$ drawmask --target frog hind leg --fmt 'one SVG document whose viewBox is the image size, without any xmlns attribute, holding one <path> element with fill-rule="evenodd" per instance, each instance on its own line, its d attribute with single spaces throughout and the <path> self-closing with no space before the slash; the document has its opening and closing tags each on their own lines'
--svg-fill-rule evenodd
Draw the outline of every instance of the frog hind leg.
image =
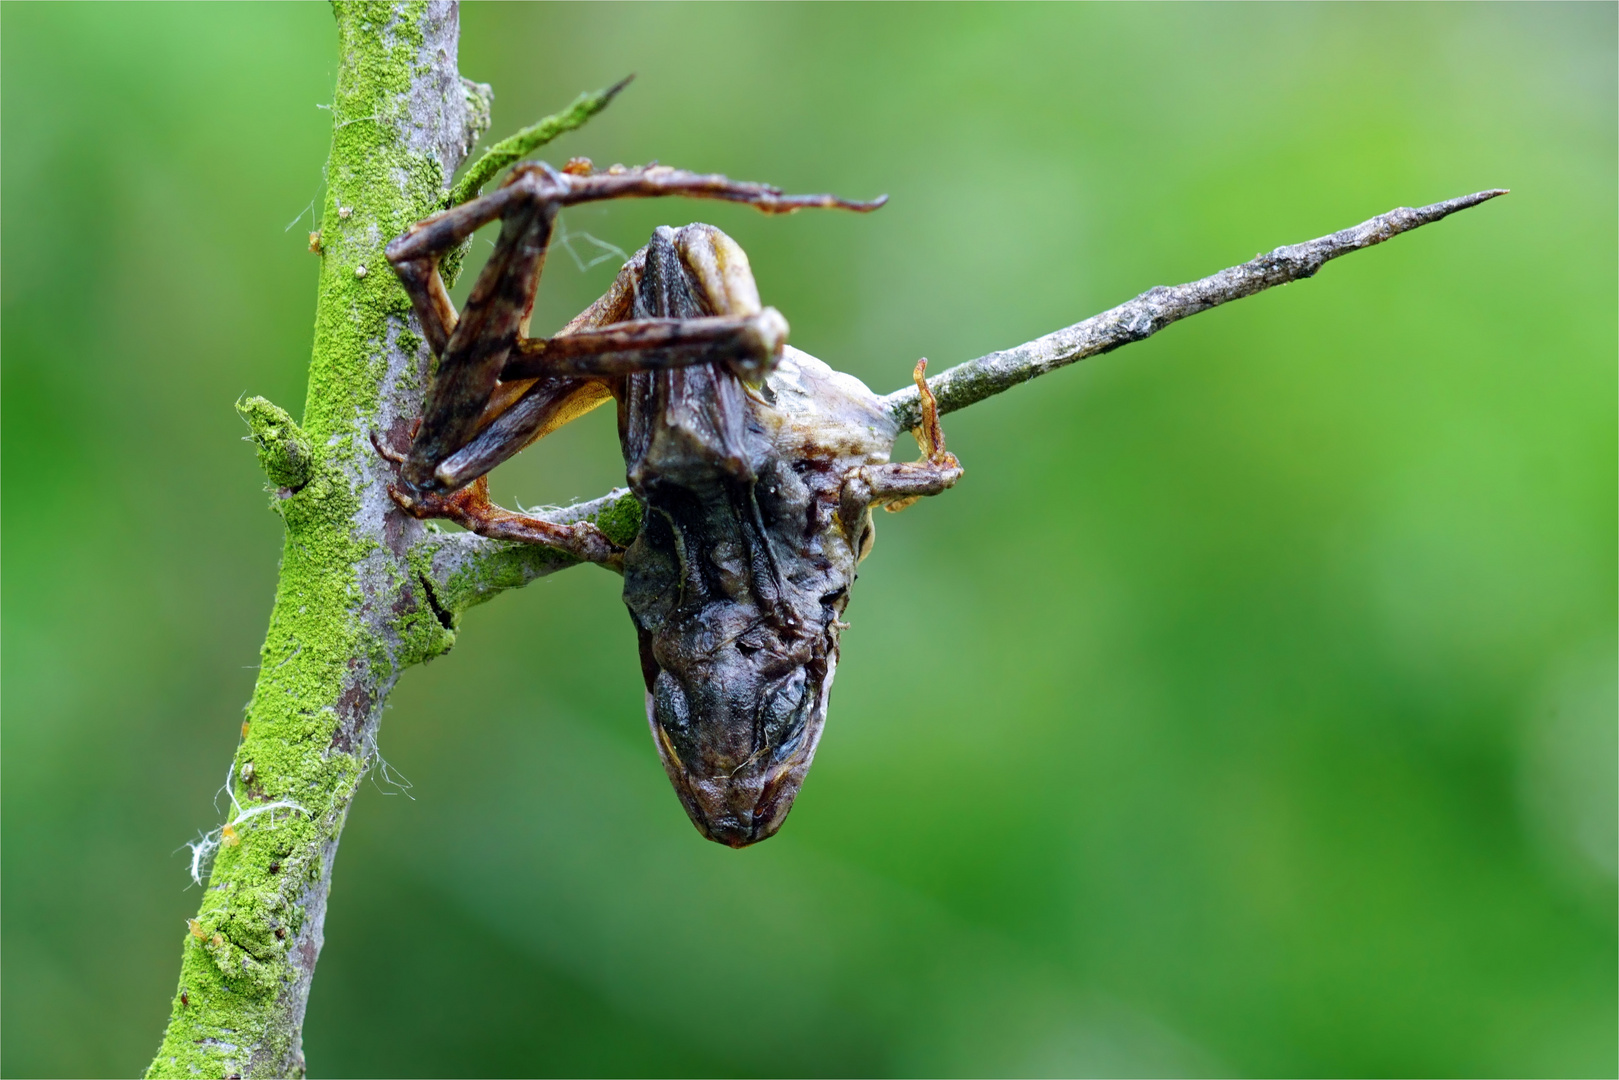
<svg viewBox="0 0 1619 1080">
<path fill-rule="evenodd" d="M 396 492 L 389 492 L 406 511 L 416 517 L 448 519 L 479 535 L 493 539 L 537 544 L 556 549 L 583 561 L 616 567 L 622 560 L 622 551 L 594 526 L 581 529 L 580 524 L 559 524 L 501 507 L 489 501 L 486 476 L 448 494 L 431 493 L 419 494 L 406 503 Z"/>
</svg>

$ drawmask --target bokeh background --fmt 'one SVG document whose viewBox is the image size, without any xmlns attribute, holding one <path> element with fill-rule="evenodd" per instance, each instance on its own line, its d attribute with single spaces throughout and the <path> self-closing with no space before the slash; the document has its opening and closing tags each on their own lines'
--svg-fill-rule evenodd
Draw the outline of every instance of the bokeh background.
<svg viewBox="0 0 1619 1080">
<path fill-rule="evenodd" d="M 1616 30 L 1614 5 L 1344 6 L 466 6 L 461 70 L 496 87 L 495 137 L 633 70 L 635 87 L 548 156 L 662 162 L 893 202 L 876 215 L 767 218 L 724 205 L 661 202 L 569 211 L 573 250 L 552 255 L 535 327 L 553 328 L 605 288 L 617 262 L 659 223 L 710 220 L 738 237 L 797 344 L 887 391 L 925 354 L 940 366 L 1025 340 L 1128 298 L 1404 206 L 1502 185 L 1513 195 L 951 417 L 946 430 L 969 472 L 955 492 L 888 519 L 856 592 L 830 721 L 814 773 L 780 837 L 740 853 L 700 841 L 669 789 L 645 730 L 633 636 L 611 574 L 576 569 L 469 613 L 454 653 L 403 677 L 382 731 L 382 752 L 414 788 L 366 787 L 345 836 L 305 1038 L 313 1075 L 1609 1075 L 1616 1063 Z M 3 157 L 4 1074 L 131 1075 L 147 1065 L 170 1005 L 185 919 L 197 906 L 177 846 L 206 827 L 252 682 L 281 539 L 233 401 L 254 392 L 300 411 L 317 265 L 304 249 L 329 137 L 335 39 L 325 6 L 6 6 L 0 12 Z M 524 506 L 594 496 L 623 478 L 605 409 L 500 469 L 495 496 Z"/>
</svg>

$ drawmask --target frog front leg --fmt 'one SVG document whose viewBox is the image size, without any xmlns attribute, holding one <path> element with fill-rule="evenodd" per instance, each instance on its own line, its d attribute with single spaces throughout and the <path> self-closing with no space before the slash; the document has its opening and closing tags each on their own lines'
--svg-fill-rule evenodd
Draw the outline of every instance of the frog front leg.
<svg viewBox="0 0 1619 1080">
<path fill-rule="evenodd" d="M 840 491 L 839 517 L 845 533 L 857 544 L 861 558 L 869 548 L 869 521 L 866 516 L 871 508 L 880 504 L 889 512 L 899 512 L 924 497 L 938 494 L 954 485 L 965 472 L 957 458 L 947 450 L 936 401 L 925 380 L 926 358 L 916 364 L 913 374 L 922 402 L 922 422 L 913 432 L 923 452 L 921 459 L 914 462 L 895 462 L 857 467 L 849 472 Z"/>
<path fill-rule="evenodd" d="M 562 525 L 495 507 L 481 491 L 466 486 L 535 439 L 606 400 L 626 375 L 721 361 L 741 371 L 762 373 L 773 363 L 786 336 L 786 323 L 775 310 L 722 311 L 698 319 L 626 319 L 621 301 L 632 297 L 629 266 L 606 298 L 551 341 L 527 338 L 527 324 L 557 212 L 566 205 L 613 198 L 683 195 L 748 203 L 773 214 L 817 205 L 869 210 L 881 203 L 851 203 L 828 196 L 788 196 L 771 187 L 657 167 L 594 173 L 587 165 L 561 173 L 542 165 L 519 167 L 500 190 L 424 220 L 387 246 L 387 256 L 407 291 L 439 365 L 408 452 L 390 455 L 400 461 L 399 482 L 389 490 L 395 502 L 414 517 L 448 517 L 481 534 L 545 544 L 590 561 L 615 562 L 620 552 L 590 523 Z M 438 271 L 439 259 L 484 223 L 498 219 L 503 223 L 500 237 L 461 314 L 456 313 Z M 752 286 L 744 258 L 738 268 L 721 258 L 708 269 L 731 285 L 739 268 Z"/>
</svg>

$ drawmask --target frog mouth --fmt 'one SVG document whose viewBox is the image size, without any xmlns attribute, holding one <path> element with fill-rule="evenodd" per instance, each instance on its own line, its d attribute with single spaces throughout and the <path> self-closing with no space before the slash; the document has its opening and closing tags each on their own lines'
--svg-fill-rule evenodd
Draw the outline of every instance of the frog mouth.
<svg viewBox="0 0 1619 1080">
<path fill-rule="evenodd" d="M 653 739 L 666 772 L 692 823 L 705 838 L 739 849 L 775 835 L 788 814 L 811 764 L 822 733 L 836 656 L 828 656 L 826 676 L 820 682 L 818 699 L 814 703 L 792 750 L 778 758 L 767 745 L 729 770 L 717 770 L 709 774 L 683 761 L 672 740 L 656 718 L 653 693 L 646 693 L 647 716 Z"/>
</svg>

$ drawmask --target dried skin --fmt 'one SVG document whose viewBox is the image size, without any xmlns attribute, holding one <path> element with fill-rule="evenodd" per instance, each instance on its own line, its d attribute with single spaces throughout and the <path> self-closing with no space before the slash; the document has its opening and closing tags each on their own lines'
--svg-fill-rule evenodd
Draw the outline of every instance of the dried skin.
<svg viewBox="0 0 1619 1080">
<path fill-rule="evenodd" d="M 897 431 L 865 385 L 794 349 L 788 349 L 756 390 L 723 364 L 631 376 L 620 399 L 620 426 L 629 480 L 646 507 L 642 531 L 625 556 L 625 600 L 638 629 L 652 734 L 671 780 L 698 830 L 715 841 L 742 847 L 777 831 L 803 782 L 823 730 L 847 602 L 870 516 L 864 506 L 851 518 L 840 513 L 847 479 L 859 470 L 886 463 Z M 728 294 L 709 293 L 690 266 L 705 254 L 730 251 L 730 240 L 705 225 L 659 231 L 646 253 L 636 313 L 693 318 L 724 312 Z"/>
<path fill-rule="evenodd" d="M 773 213 L 814 206 L 875 209 L 829 196 L 787 196 L 773 188 L 662 168 L 597 172 L 578 160 L 562 174 L 542 166 L 520 169 L 501 191 L 421 222 L 387 249 L 440 361 L 422 421 L 402 462 L 394 499 L 415 516 L 447 516 L 481 535 L 529 541 L 624 569 L 626 603 L 638 630 L 653 740 L 683 804 L 704 836 L 737 847 L 768 837 L 780 827 L 810 766 L 824 723 L 855 566 L 871 545 L 870 506 L 899 506 L 952 485 L 960 473 L 929 408 L 921 463 L 888 464 L 896 430 L 880 399 L 857 381 L 786 345 L 787 323 L 776 310 L 762 306 L 746 255 L 729 237 L 707 225 L 661 230 L 627 263 L 605 296 L 550 340 L 527 338 L 527 321 L 558 207 L 592 199 L 677 193 L 741 201 Z M 483 477 L 495 464 L 609 396 L 616 398 L 627 479 L 643 505 L 642 529 L 622 552 L 593 526 L 540 520 L 490 505 Z M 502 235 L 461 316 L 454 313 L 435 262 L 479 226 L 497 217 Z"/>
</svg>

